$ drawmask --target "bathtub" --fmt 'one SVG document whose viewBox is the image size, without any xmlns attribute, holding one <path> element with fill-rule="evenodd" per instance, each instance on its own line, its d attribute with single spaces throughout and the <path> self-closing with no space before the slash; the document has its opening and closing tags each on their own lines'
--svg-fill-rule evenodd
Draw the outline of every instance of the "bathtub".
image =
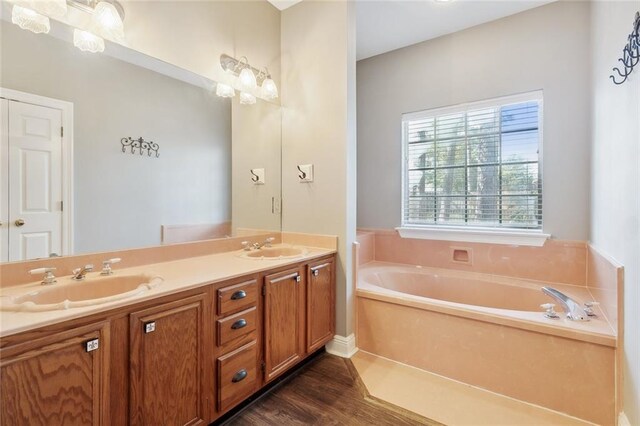
<svg viewBox="0 0 640 426">
<path fill-rule="evenodd" d="M 588 322 L 576 322 L 565 319 L 560 306 L 555 306 L 561 318 L 556 320 L 545 318 L 540 304 L 556 302 L 540 290 L 544 286 L 551 286 L 580 302 L 593 299 L 586 287 L 541 282 L 453 270 L 378 262 L 371 262 L 359 267 L 357 274 L 356 303 L 356 336 L 359 349 L 450 378 L 599 424 L 615 424 L 615 359 L 616 335 L 602 314 Z"/>
</svg>

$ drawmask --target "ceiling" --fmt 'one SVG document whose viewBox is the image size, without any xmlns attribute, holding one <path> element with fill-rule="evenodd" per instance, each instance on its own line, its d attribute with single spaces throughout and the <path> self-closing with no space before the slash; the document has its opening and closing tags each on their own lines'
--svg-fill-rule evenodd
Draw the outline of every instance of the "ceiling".
<svg viewBox="0 0 640 426">
<path fill-rule="evenodd" d="M 495 20 L 546 4 L 557 0 L 360 0 L 356 0 L 357 61 L 387 52 Z M 303 0 L 267 0 L 280 10 L 284 10 Z"/>
<path fill-rule="evenodd" d="M 357 60 L 363 59 L 468 28 L 527 10 L 554 1 L 552 0 L 452 0 L 447 2 L 431 0 L 356 0 L 357 36 Z"/>
</svg>

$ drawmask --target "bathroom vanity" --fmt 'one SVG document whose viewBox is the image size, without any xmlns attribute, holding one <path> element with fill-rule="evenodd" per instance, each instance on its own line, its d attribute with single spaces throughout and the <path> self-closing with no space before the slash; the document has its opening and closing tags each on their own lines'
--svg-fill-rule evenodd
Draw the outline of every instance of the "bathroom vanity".
<svg viewBox="0 0 640 426">
<path fill-rule="evenodd" d="M 2 397 L 0 415 L 6 425 L 35 424 L 194 425 L 209 424 L 319 349 L 333 337 L 335 325 L 335 253 L 331 250 L 311 249 L 306 255 L 287 260 L 258 260 L 240 259 L 237 251 L 115 271 L 123 276 L 143 269 L 161 275 L 165 281 L 161 286 L 139 297 L 113 303 L 103 309 L 79 308 L 50 313 L 36 312 L 15 312 L 4 315 L 3 336 L 0 340 L 1 394 L 12 398 Z M 20 315 L 23 319 L 20 333 L 5 333 Z M 54 318 L 50 324 L 28 327 L 29 319 L 46 322 L 47 315 Z M 210 270 L 211 280 L 200 283 Z M 74 318 L 59 321 L 65 314 Z"/>
</svg>

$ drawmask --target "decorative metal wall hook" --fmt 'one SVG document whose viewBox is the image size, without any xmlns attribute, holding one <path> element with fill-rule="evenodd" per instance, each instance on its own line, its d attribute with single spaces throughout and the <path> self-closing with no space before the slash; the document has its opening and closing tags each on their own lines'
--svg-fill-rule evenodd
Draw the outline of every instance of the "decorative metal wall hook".
<svg viewBox="0 0 640 426">
<path fill-rule="evenodd" d="M 632 31 L 627 39 L 627 43 L 623 49 L 623 56 L 617 60 L 622 64 L 622 67 L 614 67 L 613 69 L 618 75 L 609 75 L 613 82 L 617 85 L 623 84 L 627 79 L 635 67 L 640 61 L 640 12 L 636 12 Z"/>
<path fill-rule="evenodd" d="M 135 154 L 136 148 L 141 156 L 145 151 L 150 158 L 154 152 L 155 154 L 155 158 L 159 157 L 159 145 L 152 141 L 146 141 L 141 137 L 137 139 L 133 139 L 130 137 L 126 137 L 121 139 L 122 149 L 123 154 L 126 152 L 126 148 L 130 147 L 131 154 Z"/>
<path fill-rule="evenodd" d="M 306 179 L 307 175 L 301 168 L 298 164 L 297 168 L 300 173 L 299 172 L 299 176 L 298 174 L 299 179 Z"/>
</svg>

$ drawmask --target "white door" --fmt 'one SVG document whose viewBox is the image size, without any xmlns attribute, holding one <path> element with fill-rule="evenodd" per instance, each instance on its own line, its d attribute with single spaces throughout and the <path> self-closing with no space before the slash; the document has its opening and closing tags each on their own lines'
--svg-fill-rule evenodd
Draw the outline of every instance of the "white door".
<svg viewBox="0 0 640 426">
<path fill-rule="evenodd" d="M 8 183 L 9 189 L 8 224 L 8 245 L 9 261 L 23 260 L 48 257 L 52 254 L 62 254 L 62 110 L 8 100 Z"/>
</svg>

